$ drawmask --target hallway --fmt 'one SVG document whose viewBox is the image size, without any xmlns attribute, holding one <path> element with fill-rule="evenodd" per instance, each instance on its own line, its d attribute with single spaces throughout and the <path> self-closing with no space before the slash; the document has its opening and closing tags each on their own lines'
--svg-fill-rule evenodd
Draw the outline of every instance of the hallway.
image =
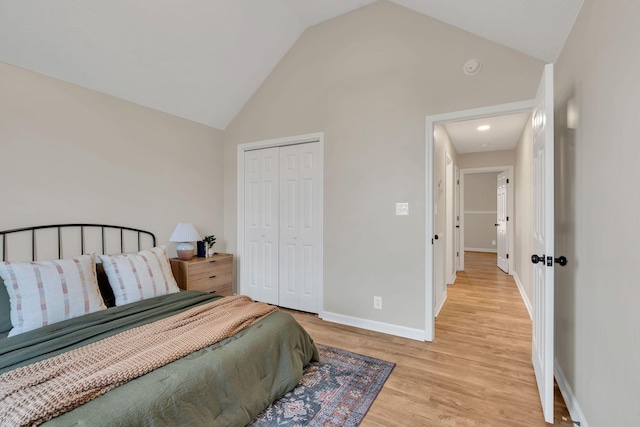
<svg viewBox="0 0 640 427">
<path fill-rule="evenodd" d="M 436 322 L 436 340 L 431 343 L 412 340 L 323 321 L 311 314 L 289 311 L 307 330 L 316 342 L 393 362 L 396 366 L 363 421 L 362 426 L 467 426 L 516 427 L 545 426 L 531 360 L 531 322 L 513 278 L 499 270 L 496 265 L 496 254 L 466 252 L 465 271 L 458 271 L 456 283 L 448 287 L 448 298 Z M 568 413 L 560 394 L 556 387 L 555 410 L 555 426 L 571 426 Z"/>
<path fill-rule="evenodd" d="M 532 327 L 530 318 L 513 277 L 501 271 L 497 266 L 496 253 L 465 252 L 465 271 L 458 271 L 455 284 L 448 287 L 448 299 L 436 321 L 436 342 L 446 341 L 448 346 L 455 346 L 461 360 L 460 369 L 468 369 L 469 375 L 474 377 L 467 380 L 482 382 L 485 388 L 485 395 L 490 404 L 484 409 L 499 412 L 530 413 L 522 418 L 534 420 L 542 415 L 531 360 L 531 339 Z M 566 407 L 556 384 L 555 409 L 555 425 L 571 425 Z M 527 425 L 546 425 L 532 422 Z M 568 421 L 562 420 L 563 415 Z"/>
</svg>

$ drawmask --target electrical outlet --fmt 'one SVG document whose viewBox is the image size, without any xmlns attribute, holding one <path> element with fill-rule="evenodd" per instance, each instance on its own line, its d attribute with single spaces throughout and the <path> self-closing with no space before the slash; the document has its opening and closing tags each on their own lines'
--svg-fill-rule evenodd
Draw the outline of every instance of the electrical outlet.
<svg viewBox="0 0 640 427">
<path fill-rule="evenodd" d="M 496 244 L 496 240 L 492 240 L 492 245 L 495 246 Z"/>
<path fill-rule="evenodd" d="M 382 297 L 378 296 L 374 296 L 374 309 L 382 309 Z"/>
</svg>

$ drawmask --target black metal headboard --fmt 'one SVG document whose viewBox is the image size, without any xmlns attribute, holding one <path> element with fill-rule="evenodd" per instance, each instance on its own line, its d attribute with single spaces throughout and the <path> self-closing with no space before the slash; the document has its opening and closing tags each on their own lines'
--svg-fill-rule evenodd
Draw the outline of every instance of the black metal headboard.
<svg viewBox="0 0 640 427">
<path fill-rule="evenodd" d="M 97 234 L 96 240 L 100 242 L 91 246 L 96 251 L 101 248 L 102 254 L 106 254 L 107 248 L 107 237 L 113 237 L 114 231 L 116 236 L 115 241 L 119 233 L 119 244 L 109 244 L 109 247 L 119 247 L 121 253 L 126 252 L 132 252 L 134 248 L 129 245 L 125 249 L 125 236 L 132 233 L 136 233 L 137 246 L 135 249 L 139 252 L 143 247 L 143 240 L 152 242 L 150 247 L 156 246 L 156 239 L 154 234 L 148 231 L 128 227 L 99 224 L 60 224 L 56 225 L 49 225 L 28 227 L 10 230 L 0 231 L 2 257 L 2 261 L 6 261 L 10 250 L 8 243 L 9 236 L 21 233 L 26 234 L 26 239 L 22 239 L 23 242 L 30 239 L 31 255 L 31 261 L 35 261 L 38 259 L 37 238 L 39 231 L 54 230 L 54 236 L 49 238 L 56 242 L 52 245 L 57 247 L 58 258 L 63 258 L 64 248 L 64 244 L 70 240 L 79 240 L 79 246 L 80 252 L 74 255 L 84 254 L 87 248 L 87 242 L 86 238 L 88 233 Z"/>
</svg>

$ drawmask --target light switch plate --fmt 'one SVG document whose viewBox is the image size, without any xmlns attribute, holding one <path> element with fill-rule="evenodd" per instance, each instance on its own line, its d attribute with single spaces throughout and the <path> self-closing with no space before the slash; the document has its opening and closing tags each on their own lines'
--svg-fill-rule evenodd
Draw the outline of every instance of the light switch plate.
<svg viewBox="0 0 640 427">
<path fill-rule="evenodd" d="M 409 215 L 409 204 L 407 203 L 396 203 L 396 215 Z"/>
</svg>

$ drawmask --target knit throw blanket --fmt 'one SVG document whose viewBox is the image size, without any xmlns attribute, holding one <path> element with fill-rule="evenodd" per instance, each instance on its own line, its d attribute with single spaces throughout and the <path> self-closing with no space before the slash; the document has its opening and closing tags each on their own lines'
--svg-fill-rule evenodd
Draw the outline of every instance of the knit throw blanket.
<svg viewBox="0 0 640 427">
<path fill-rule="evenodd" d="M 69 411 L 129 381 L 170 363 L 191 353 L 229 337 L 254 324 L 278 308 L 262 303 L 255 303 L 246 295 L 222 298 L 161 320 L 129 330 L 88 345 L 0 375 L 0 419 L 3 425 L 22 426 L 26 425 L 37 426 L 52 418 Z"/>
</svg>

